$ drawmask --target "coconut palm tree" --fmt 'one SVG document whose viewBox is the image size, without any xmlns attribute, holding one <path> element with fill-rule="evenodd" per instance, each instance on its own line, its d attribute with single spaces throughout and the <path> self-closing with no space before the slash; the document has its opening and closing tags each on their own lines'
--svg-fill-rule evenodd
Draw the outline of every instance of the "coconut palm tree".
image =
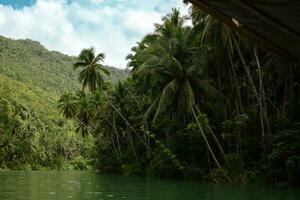
<svg viewBox="0 0 300 200">
<path fill-rule="evenodd" d="M 121 118 L 133 132 L 136 136 L 140 137 L 137 132 L 134 128 L 117 107 L 112 103 L 110 98 L 106 91 L 104 90 L 106 85 L 103 78 L 103 75 L 109 75 L 109 71 L 99 62 L 104 62 L 104 54 L 100 53 L 96 57 L 94 48 L 89 48 L 87 49 L 83 49 L 78 57 L 77 61 L 74 65 L 74 69 L 82 68 L 79 74 L 79 81 L 83 86 L 83 90 L 88 86 L 90 91 L 94 94 L 94 97 L 99 97 L 100 93 L 102 94 L 105 100 Z M 78 130 L 82 132 L 84 136 L 88 131 L 90 123 L 91 113 L 88 113 L 89 108 L 88 107 L 91 102 L 87 102 L 87 98 L 85 97 L 85 93 L 82 91 L 79 95 L 79 97 L 84 97 L 78 102 L 80 103 L 78 117 L 81 125 Z M 99 90 L 99 92 L 96 91 Z"/>
<path fill-rule="evenodd" d="M 197 109 L 196 108 L 200 101 L 207 97 L 214 96 L 217 92 L 204 77 L 203 71 L 204 59 L 202 59 L 204 54 L 201 49 L 190 44 L 192 40 L 189 28 L 184 28 L 182 19 L 179 14 L 178 10 L 174 9 L 173 14 L 163 19 L 163 25 L 156 25 L 156 32 L 160 37 L 156 42 L 144 50 L 143 55 L 145 61 L 135 72 L 136 75 L 147 81 L 148 89 L 152 89 L 154 98 L 152 104 L 148 110 L 146 116 L 153 119 L 153 123 L 155 123 L 160 115 L 167 112 L 179 119 L 185 119 L 186 117 L 191 115 L 196 121 L 202 136 L 217 166 L 220 168 L 220 165 L 205 135 L 201 124 L 198 119 Z"/>
<path fill-rule="evenodd" d="M 242 113 L 244 112 L 242 99 L 241 94 L 239 87 L 238 79 L 235 67 L 233 61 L 235 57 L 239 60 L 245 72 L 246 77 L 248 80 L 250 87 L 259 106 L 260 112 L 261 128 L 263 139 L 266 131 L 266 135 L 267 141 L 266 145 L 269 150 L 271 149 L 271 143 L 272 138 L 270 126 L 268 116 L 268 112 L 261 69 L 257 51 L 257 48 L 245 38 L 239 35 L 235 32 L 231 28 L 215 19 L 212 16 L 205 14 L 200 10 L 193 6 L 191 8 L 191 15 L 193 20 L 194 26 L 194 33 L 200 37 L 201 44 L 211 44 L 214 48 L 214 54 L 212 62 L 214 63 L 218 60 L 222 60 L 222 64 L 216 67 L 223 68 L 224 63 L 230 63 L 232 74 L 233 84 L 236 90 L 238 113 Z M 250 58 L 256 62 L 257 67 L 259 83 L 258 89 L 257 90 L 253 76 L 251 73 L 250 65 L 247 61 L 245 55 L 253 55 L 254 59 Z M 254 50 L 254 54 L 250 51 Z M 216 59 L 216 55 L 218 58 Z"/>
<path fill-rule="evenodd" d="M 136 46 L 130 49 L 134 53 L 127 55 L 126 60 L 128 60 L 128 62 L 127 67 L 132 68 L 132 71 L 135 71 L 143 62 L 143 56 L 140 54 L 143 54 L 143 50 L 147 48 L 147 47 L 155 42 L 158 37 L 158 35 L 156 34 L 147 34 L 142 40 L 142 41 L 137 43 L 137 46 Z"/>
<path fill-rule="evenodd" d="M 92 48 L 83 49 L 79 55 L 77 59 L 77 61 L 74 65 L 74 69 L 80 68 L 81 70 L 79 74 L 79 81 L 83 86 L 83 91 L 88 85 L 88 87 L 91 92 L 95 92 L 97 88 L 102 87 L 103 87 L 104 82 L 102 74 L 110 75 L 109 74 L 109 70 L 105 69 L 102 63 L 105 57 L 106 56 L 102 53 L 95 55 L 95 49 L 91 47 Z"/>
<path fill-rule="evenodd" d="M 93 133 L 92 126 L 92 119 L 94 115 L 93 110 L 94 107 L 93 106 L 89 97 L 83 91 L 79 91 L 76 96 L 78 103 L 78 111 L 76 115 L 76 119 L 80 122 L 77 127 L 76 131 L 81 133 L 83 137 L 87 136 L 88 133 L 91 132 Z"/>
<path fill-rule="evenodd" d="M 89 98 L 83 91 L 78 91 L 75 96 L 73 93 L 67 93 L 61 96 L 58 102 L 58 106 L 63 116 L 69 119 L 73 119 L 77 121 L 78 122 L 78 126 L 76 130 L 76 131 L 81 133 L 83 135 L 81 136 L 86 136 L 89 132 L 93 132 L 91 126 L 91 121 L 94 115 L 91 102 Z"/>
<path fill-rule="evenodd" d="M 58 102 L 58 106 L 60 110 L 64 117 L 71 119 L 75 117 L 77 113 L 78 107 L 78 103 L 76 97 L 73 93 L 64 93 L 60 98 Z"/>
</svg>

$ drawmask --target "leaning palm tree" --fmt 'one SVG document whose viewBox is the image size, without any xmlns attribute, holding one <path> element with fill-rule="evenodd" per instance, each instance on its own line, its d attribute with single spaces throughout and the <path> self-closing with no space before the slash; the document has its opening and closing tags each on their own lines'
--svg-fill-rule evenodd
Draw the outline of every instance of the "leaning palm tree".
<svg viewBox="0 0 300 200">
<path fill-rule="evenodd" d="M 102 74 L 105 73 L 103 74 L 109 75 L 109 70 L 105 69 L 102 63 L 105 57 L 106 56 L 102 53 L 95 55 L 95 51 L 93 47 L 86 49 L 82 50 L 77 59 L 77 61 L 74 65 L 74 69 L 80 68 L 81 70 L 79 74 L 79 81 L 82 85 L 83 87 L 83 91 L 88 85 L 88 87 L 91 92 L 95 92 L 98 87 L 103 87 L 104 82 Z"/>
</svg>

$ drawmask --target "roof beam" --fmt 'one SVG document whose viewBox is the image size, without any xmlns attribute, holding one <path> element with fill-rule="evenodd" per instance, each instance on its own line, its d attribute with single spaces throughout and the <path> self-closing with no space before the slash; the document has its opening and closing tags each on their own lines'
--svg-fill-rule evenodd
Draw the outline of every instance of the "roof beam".
<svg viewBox="0 0 300 200">
<path fill-rule="evenodd" d="M 208 0 L 186 0 L 186 1 L 191 3 L 199 8 L 203 11 L 232 28 L 237 31 L 253 40 L 257 43 L 279 55 L 282 56 L 287 59 L 299 62 L 298 58 L 295 57 L 289 53 L 284 49 L 282 47 L 275 44 L 266 36 L 268 35 L 261 35 L 255 32 L 255 30 L 251 30 L 247 25 L 248 24 L 241 24 L 240 26 L 236 25 L 233 21 L 233 19 L 239 21 L 239 19 L 236 19 L 232 17 L 234 16 L 229 16 L 220 10 L 216 8 L 214 8 L 210 5 Z M 223 0 L 223 4 L 225 4 L 226 6 L 226 1 L 233 1 L 231 0 Z M 235 1 L 239 1 L 237 0 L 232 0 Z M 221 1 L 220 4 L 222 3 Z M 253 12 L 255 11 L 250 11 Z"/>
<path fill-rule="evenodd" d="M 300 35 L 296 32 L 286 26 L 277 20 L 267 15 L 266 15 L 260 11 L 254 6 L 242 0 L 230 0 L 233 2 L 239 5 L 246 10 L 250 12 L 261 20 L 277 28 L 281 31 L 285 33 L 298 40 L 300 39 Z"/>
</svg>

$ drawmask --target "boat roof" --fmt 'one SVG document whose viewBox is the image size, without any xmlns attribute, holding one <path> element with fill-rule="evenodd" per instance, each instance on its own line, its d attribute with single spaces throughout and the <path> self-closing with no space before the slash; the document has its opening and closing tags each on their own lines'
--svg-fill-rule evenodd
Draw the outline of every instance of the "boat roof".
<svg viewBox="0 0 300 200">
<path fill-rule="evenodd" d="M 300 63 L 300 1 L 296 0 L 185 0 L 196 6 L 203 11 L 209 14 L 253 40 L 258 44 L 291 61 Z"/>
</svg>

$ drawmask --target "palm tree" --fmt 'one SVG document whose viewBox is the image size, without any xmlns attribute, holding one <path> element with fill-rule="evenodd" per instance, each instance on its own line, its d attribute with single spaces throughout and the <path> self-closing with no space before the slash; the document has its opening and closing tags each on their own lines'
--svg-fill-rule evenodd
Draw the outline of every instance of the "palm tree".
<svg viewBox="0 0 300 200">
<path fill-rule="evenodd" d="M 232 69 L 233 85 L 235 85 L 236 94 L 238 103 L 238 109 L 240 114 L 244 112 L 242 101 L 241 94 L 237 80 L 236 70 L 233 62 L 234 56 L 238 57 L 244 69 L 246 77 L 247 78 L 256 100 L 259 105 L 260 113 L 261 126 L 262 136 L 265 137 L 265 132 L 266 130 L 267 141 L 266 146 L 270 151 L 271 145 L 271 131 L 269 123 L 268 114 L 264 89 L 261 70 L 260 64 L 256 47 L 245 38 L 235 33 L 231 28 L 215 19 L 211 16 L 204 13 L 196 7 L 192 6 L 191 13 L 194 25 L 194 29 L 195 34 L 200 36 L 201 45 L 207 43 L 213 46 L 215 51 L 212 62 L 216 63 L 216 60 L 226 60 L 220 65 L 223 69 L 223 63 L 230 63 L 231 69 Z M 243 52 L 246 52 L 246 55 L 251 55 L 252 48 L 254 51 L 254 59 L 257 65 L 258 70 L 259 84 L 259 89 L 256 88 L 255 83 L 251 74 L 250 64 L 248 64 Z M 216 55 L 221 55 L 220 57 L 216 58 Z M 225 50 L 225 54 L 223 53 Z"/>
<path fill-rule="evenodd" d="M 95 92 L 97 88 L 102 87 L 104 82 L 102 74 L 105 73 L 103 74 L 109 75 L 109 71 L 106 69 L 104 67 L 101 63 L 104 60 L 105 56 L 103 53 L 101 53 L 95 56 L 95 52 L 94 48 L 90 47 L 92 48 L 84 49 L 82 50 L 77 59 L 77 61 L 74 65 L 74 69 L 80 68 L 82 69 L 79 74 L 79 81 L 83 86 L 83 91 L 88 85 L 88 87 L 91 92 Z"/>
<path fill-rule="evenodd" d="M 198 119 L 196 108 L 200 101 L 209 96 L 214 96 L 217 92 L 204 77 L 203 70 L 203 56 L 201 48 L 195 47 L 191 44 L 192 39 L 189 28 L 183 27 L 183 21 L 177 9 L 173 9 L 173 14 L 163 19 L 164 20 L 162 25 L 156 25 L 156 32 L 160 37 L 155 43 L 144 50 L 143 54 L 145 61 L 135 72 L 136 75 L 146 81 L 149 88 L 153 90 L 153 94 L 154 98 L 153 103 L 148 110 L 146 116 L 153 119 L 153 123 L 155 123 L 161 113 L 166 112 L 177 116 L 177 119 L 182 119 L 191 114 L 196 121 L 202 136 L 217 166 L 220 168 L 220 165 L 205 135 L 201 124 Z"/>
<path fill-rule="evenodd" d="M 83 91 L 78 91 L 75 96 L 73 93 L 67 93 L 61 96 L 58 102 L 58 106 L 63 116 L 69 119 L 73 119 L 77 121 L 78 122 L 78 126 L 76 130 L 76 131 L 81 133 L 83 135 L 81 136 L 86 136 L 89 132 L 93 132 L 91 127 L 91 123 L 94 113 L 91 111 L 93 111 L 91 102 L 89 98 Z"/>
<path fill-rule="evenodd" d="M 89 96 L 86 95 L 83 91 L 79 91 L 76 96 L 78 103 L 78 111 L 76 115 L 76 119 L 80 122 L 78 127 L 77 127 L 76 131 L 81 133 L 83 137 L 87 136 L 88 133 L 91 132 L 93 133 L 92 126 L 92 119 L 94 115 L 93 111 L 93 106 L 91 103 Z"/>
<path fill-rule="evenodd" d="M 142 54 L 143 54 L 143 50 L 147 48 L 148 46 L 152 44 L 157 40 L 158 36 L 157 34 L 147 34 L 142 40 L 142 41 L 137 43 L 137 46 L 131 48 L 132 53 L 128 55 L 127 54 L 126 60 L 128 60 L 128 62 L 127 67 L 133 68 L 132 69 L 132 71 L 135 71 L 141 64 L 144 60 Z"/>
<path fill-rule="evenodd" d="M 97 88 L 104 97 L 106 101 L 116 112 L 125 122 L 130 129 L 139 137 L 140 137 L 137 132 L 134 128 L 121 112 L 111 101 L 106 91 L 104 91 L 105 87 L 105 83 L 102 74 L 109 75 L 109 71 L 106 69 L 104 67 L 100 62 L 103 62 L 105 56 L 101 53 L 95 56 L 95 52 L 94 48 L 90 48 L 86 49 L 83 49 L 78 57 L 77 61 L 74 65 L 74 69 L 82 68 L 79 74 L 79 81 L 83 86 L 83 91 L 87 85 L 91 92 L 97 96 Z M 91 119 L 90 113 L 88 113 L 89 107 L 88 109 L 89 104 L 86 100 L 86 98 L 82 98 L 79 102 L 80 103 L 78 117 L 81 125 L 78 130 L 82 132 L 84 136 L 88 131 L 90 123 L 90 117 Z M 85 95 L 82 91 L 80 96 Z"/>
<path fill-rule="evenodd" d="M 60 110 L 64 117 L 71 119 L 75 117 L 77 113 L 78 107 L 78 103 L 76 97 L 73 93 L 64 93 L 60 98 L 58 102 L 58 106 Z"/>
</svg>

